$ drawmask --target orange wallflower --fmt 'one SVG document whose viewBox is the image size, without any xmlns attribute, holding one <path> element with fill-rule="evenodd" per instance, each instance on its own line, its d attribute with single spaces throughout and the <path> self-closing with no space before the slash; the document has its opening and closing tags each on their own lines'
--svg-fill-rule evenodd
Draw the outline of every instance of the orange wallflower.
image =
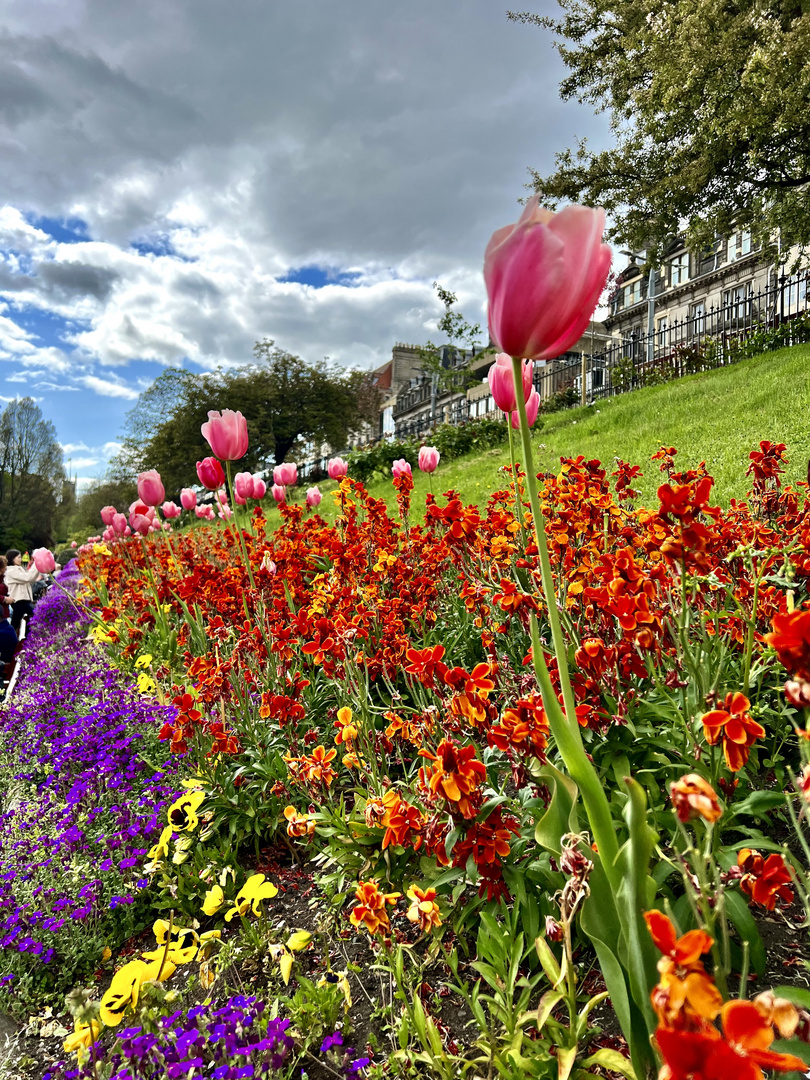
<svg viewBox="0 0 810 1080">
<path fill-rule="evenodd" d="M 357 724 L 353 720 L 353 714 L 351 708 L 347 706 L 338 710 L 336 719 L 333 726 L 338 729 L 335 739 L 336 744 L 346 743 L 350 744 L 357 738 L 358 732 Z"/>
<path fill-rule="evenodd" d="M 807 1066 L 798 1058 L 792 1055 L 773 1052 L 769 1048 L 774 1039 L 773 1027 L 764 1019 L 754 1002 L 746 1001 L 728 1001 L 722 1007 L 723 1037 L 713 1025 L 704 1024 L 696 1030 L 688 1031 L 659 1028 L 656 1033 L 656 1039 L 670 1077 L 674 1080 L 763 1080 L 762 1068 L 785 1072 L 790 1071 L 806 1072 Z"/>
<path fill-rule="evenodd" d="M 521 699 L 512 706 L 505 708 L 498 724 L 492 727 L 487 734 L 488 743 L 504 751 L 511 747 L 544 762 L 549 728 L 548 721 L 542 705 L 542 700 L 538 697 Z"/>
<path fill-rule="evenodd" d="M 722 811 L 716 794 L 712 787 L 699 774 L 688 774 L 671 784 L 670 791 L 674 809 L 679 819 L 684 823 L 698 815 L 711 824 L 722 816 Z"/>
<path fill-rule="evenodd" d="M 775 649 L 780 661 L 790 674 L 803 681 L 810 681 L 810 610 L 800 610 L 789 613 L 775 615 L 772 620 L 773 632 L 764 636 L 764 640 Z"/>
<path fill-rule="evenodd" d="M 302 782 L 308 785 L 321 785 L 328 788 L 337 774 L 331 765 L 337 753 L 336 748 L 331 748 L 328 752 L 323 745 L 317 745 L 310 754 L 297 757 L 286 755 L 284 759 L 288 766 L 291 778 Z"/>
<path fill-rule="evenodd" d="M 643 914 L 656 947 L 664 954 L 658 964 L 661 979 L 651 994 L 652 1005 L 662 1024 L 667 1027 L 690 1028 L 701 1021 L 714 1019 L 722 1006 L 722 998 L 711 976 L 706 971 L 699 957 L 710 950 L 714 940 L 703 930 L 692 930 L 678 939 L 674 926 L 666 915 L 654 910 Z"/>
<path fill-rule="evenodd" d="M 724 755 L 728 768 L 733 772 L 739 771 L 747 762 L 751 746 L 758 739 L 765 735 L 764 727 L 752 719 L 748 710 L 750 706 L 750 700 L 739 692 L 730 692 L 725 697 L 724 708 L 713 710 L 704 714 L 701 718 L 707 742 L 714 747 L 722 738 Z"/>
<path fill-rule="evenodd" d="M 402 846 L 411 845 L 414 851 L 418 851 L 423 841 L 421 833 L 424 823 L 423 815 L 417 808 L 402 800 L 397 792 L 391 789 L 384 796 L 382 801 L 385 811 L 381 824 L 387 829 L 382 844 L 383 850 L 391 844 Z"/>
<path fill-rule="evenodd" d="M 419 774 L 421 784 L 435 795 L 442 796 L 455 805 L 459 813 L 465 818 L 470 819 L 476 816 L 477 809 L 470 798 L 486 777 L 486 769 L 483 763 L 476 759 L 475 746 L 460 747 L 451 739 L 445 739 L 438 746 L 435 755 L 425 750 L 421 751 L 422 756 L 435 762 L 433 768 L 421 768 Z"/>
<path fill-rule="evenodd" d="M 355 926 L 364 925 L 370 934 L 385 933 L 390 929 L 390 923 L 385 904 L 394 905 L 401 894 L 400 892 L 386 894 L 380 892 L 376 880 L 365 882 L 359 882 L 355 894 L 358 903 L 353 909 L 350 916 L 350 922 Z"/>
<path fill-rule="evenodd" d="M 755 902 L 770 911 L 774 910 L 778 898 L 789 904 L 794 896 L 791 886 L 792 881 L 789 869 L 782 855 L 774 852 L 765 859 L 755 850 L 744 848 L 738 852 L 738 866 L 744 871 L 739 885 L 743 892 Z"/>
<path fill-rule="evenodd" d="M 310 838 L 314 835 L 315 829 L 315 822 L 313 817 L 308 814 L 300 815 L 294 806 L 290 805 L 284 809 L 284 816 L 287 821 L 287 832 L 290 837 L 297 838 L 305 837 Z"/>
<path fill-rule="evenodd" d="M 437 890 L 430 888 L 424 891 L 414 885 L 408 891 L 406 895 L 412 901 L 406 913 L 407 918 L 414 924 L 418 924 L 421 930 L 426 933 L 432 929 L 441 926 L 441 918 L 439 906 L 436 902 Z"/>
</svg>

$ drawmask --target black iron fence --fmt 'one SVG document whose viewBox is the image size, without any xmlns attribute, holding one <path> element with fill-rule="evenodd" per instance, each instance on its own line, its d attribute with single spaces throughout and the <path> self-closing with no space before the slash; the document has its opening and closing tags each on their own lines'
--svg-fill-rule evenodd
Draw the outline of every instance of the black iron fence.
<svg viewBox="0 0 810 1080">
<path fill-rule="evenodd" d="M 654 332 L 632 331 L 611 343 L 601 352 L 551 361 L 535 368 L 534 383 L 546 411 L 592 402 L 687 375 L 723 367 L 766 350 L 810 341 L 810 270 L 789 276 L 782 275 L 767 287 L 754 292 L 751 284 L 733 285 L 724 290 L 724 303 L 717 306 L 693 302 L 686 317 L 671 321 L 659 311 Z M 438 423 L 459 424 L 499 412 L 490 396 L 458 397 L 447 404 L 440 399 L 432 416 L 430 379 L 409 389 L 408 409 L 421 404 L 419 414 L 400 418 L 401 402 L 394 412 L 396 438 L 426 438 Z M 301 466 L 302 475 L 307 477 L 326 472 L 325 457 Z M 370 435 L 363 441 L 366 445 L 378 442 L 378 436 Z"/>
</svg>

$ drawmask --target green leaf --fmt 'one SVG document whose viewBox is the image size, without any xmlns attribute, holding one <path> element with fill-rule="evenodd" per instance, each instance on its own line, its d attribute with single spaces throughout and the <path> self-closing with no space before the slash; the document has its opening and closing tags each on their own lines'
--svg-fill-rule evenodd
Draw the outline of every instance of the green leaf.
<svg viewBox="0 0 810 1080">
<path fill-rule="evenodd" d="M 792 986 L 780 985 L 772 988 L 772 992 L 775 997 L 783 998 L 800 1008 L 810 1010 L 810 990 L 805 989 Z"/>
<path fill-rule="evenodd" d="M 538 1005 L 536 1017 L 538 1030 L 542 1031 L 543 1027 L 556 1006 L 565 996 L 563 991 L 557 990 L 548 990 L 542 997 Z"/>
<path fill-rule="evenodd" d="M 760 977 L 764 972 L 766 965 L 766 957 L 764 947 L 754 919 L 745 900 L 739 893 L 731 891 L 724 891 L 723 898 L 729 919 L 739 933 L 742 940 L 749 942 L 749 953 L 751 965 Z"/>
<path fill-rule="evenodd" d="M 602 1048 L 584 1060 L 581 1064 L 584 1069 L 593 1066 L 600 1066 L 612 1072 L 618 1072 L 629 1080 L 637 1080 L 636 1074 L 630 1061 L 617 1051 L 612 1049 Z"/>
<path fill-rule="evenodd" d="M 575 816 L 575 804 L 578 793 L 576 785 L 572 780 L 551 765 L 546 765 L 536 773 L 539 780 L 546 782 L 552 791 L 552 798 L 544 814 L 537 823 L 535 830 L 535 839 L 538 844 L 547 850 L 557 854 L 561 854 L 561 837 L 570 831 L 576 831 Z"/>
<path fill-rule="evenodd" d="M 567 1080 L 575 1063 L 578 1047 L 576 1044 L 570 1047 L 558 1048 L 557 1052 L 558 1070 L 558 1080 Z"/>
<path fill-rule="evenodd" d="M 542 967 L 553 987 L 559 982 L 561 976 L 561 970 L 554 954 L 545 938 L 541 936 L 535 940 L 535 948 Z"/>
<path fill-rule="evenodd" d="M 765 817 L 767 811 L 785 804 L 785 796 L 784 792 L 760 791 L 754 791 L 739 803 L 734 803 L 730 809 L 732 817 L 747 815 L 759 818 Z"/>
</svg>

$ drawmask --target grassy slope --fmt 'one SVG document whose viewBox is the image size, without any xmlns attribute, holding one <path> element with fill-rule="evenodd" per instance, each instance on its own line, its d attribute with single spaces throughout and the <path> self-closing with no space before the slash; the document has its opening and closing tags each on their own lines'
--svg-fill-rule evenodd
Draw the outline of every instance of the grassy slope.
<svg viewBox="0 0 810 1080">
<path fill-rule="evenodd" d="M 789 462 L 786 479 L 793 482 L 806 479 L 810 447 L 810 345 L 803 345 L 764 354 L 724 369 L 691 376 L 663 385 L 629 393 L 584 409 L 569 410 L 551 415 L 535 426 L 533 442 L 538 468 L 557 469 L 560 457 L 582 455 L 611 465 L 617 456 L 643 468 L 642 501 L 654 504 L 655 492 L 663 477 L 649 458 L 662 444 L 678 448 L 677 462 L 686 469 L 704 460 L 717 482 L 715 500 L 726 506 L 731 497 L 743 497 L 750 486 L 745 474 L 749 453 L 763 439 L 787 443 Z M 439 493 L 455 487 L 467 502 L 485 503 L 489 494 L 502 484 L 497 469 L 509 461 L 506 447 L 441 464 L 433 479 L 433 490 Z M 370 485 L 369 492 L 395 506 L 390 481 L 381 479 Z M 322 517 L 333 518 L 332 482 L 319 485 L 324 494 Z M 423 506 L 428 484 L 426 476 L 415 476 L 414 506 Z"/>
</svg>

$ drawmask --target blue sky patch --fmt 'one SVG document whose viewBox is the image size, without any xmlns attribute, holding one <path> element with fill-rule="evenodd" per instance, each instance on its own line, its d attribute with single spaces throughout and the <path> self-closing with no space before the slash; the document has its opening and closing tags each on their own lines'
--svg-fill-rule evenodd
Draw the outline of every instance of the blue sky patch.
<svg viewBox="0 0 810 1080">
<path fill-rule="evenodd" d="M 26 214 L 26 219 L 30 224 L 51 236 L 56 241 L 62 243 L 77 243 L 87 241 L 91 239 L 85 222 L 78 218 L 61 218 Z"/>
<path fill-rule="evenodd" d="M 280 283 L 299 283 L 318 289 L 328 285 L 335 285 L 352 286 L 357 284 L 359 278 L 363 275 L 358 271 L 342 271 L 338 268 L 321 266 L 313 264 L 291 269 L 286 275 L 277 279 Z"/>
</svg>

